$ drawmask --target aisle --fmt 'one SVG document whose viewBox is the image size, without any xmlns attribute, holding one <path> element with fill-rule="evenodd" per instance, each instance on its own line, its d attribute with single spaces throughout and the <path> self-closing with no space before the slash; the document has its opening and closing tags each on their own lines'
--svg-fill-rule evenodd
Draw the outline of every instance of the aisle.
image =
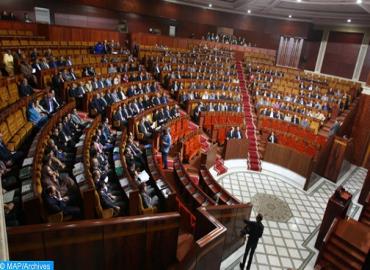
<svg viewBox="0 0 370 270">
<path fill-rule="evenodd" d="M 244 72 L 242 65 L 238 60 L 236 64 L 241 94 L 242 92 L 242 98 L 243 106 L 245 114 L 246 130 L 246 137 L 249 141 L 248 152 L 248 170 L 261 171 L 261 167 L 260 156 L 258 150 L 258 144 L 257 133 L 258 131 L 254 121 L 256 118 L 254 111 L 254 107 L 251 102 L 249 94 L 246 88 Z"/>
</svg>

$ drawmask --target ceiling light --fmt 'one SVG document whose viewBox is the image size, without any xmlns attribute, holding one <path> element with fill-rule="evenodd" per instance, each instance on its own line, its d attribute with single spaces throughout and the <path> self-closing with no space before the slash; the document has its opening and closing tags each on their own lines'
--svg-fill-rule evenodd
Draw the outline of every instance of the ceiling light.
<svg viewBox="0 0 370 270">
<path fill-rule="evenodd" d="M 248 14 L 251 14 L 251 10 L 249 8 L 247 11 Z"/>
<path fill-rule="evenodd" d="M 357 0 L 356 3 L 358 4 L 362 4 L 362 0 Z"/>
<path fill-rule="evenodd" d="M 297 0 L 298 3 L 302 2 L 300 1 L 302 0 Z"/>
<path fill-rule="evenodd" d="M 212 4 L 211 3 L 208 5 L 210 9 L 211 7 L 212 9 Z"/>
<path fill-rule="evenodd" d="M 287 16 L 290 18 L 292 18 L 292 15 Z"/>
<path fill-rule="evenodd" d="M 347 23 L 351 23 L 351 19 L 347 19 Z"/>
</svg>

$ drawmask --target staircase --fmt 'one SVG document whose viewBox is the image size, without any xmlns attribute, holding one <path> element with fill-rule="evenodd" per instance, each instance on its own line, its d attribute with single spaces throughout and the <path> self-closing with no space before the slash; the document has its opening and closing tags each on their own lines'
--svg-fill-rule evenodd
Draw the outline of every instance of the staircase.
<svg viewBox="0 0 370 270">
<path fill-rule="evenodd" d="M 236 61 L 236 65 L 240 88 L 245 116 L 246 130 L 246 137 L 249 141 L 248 152 L 248 170 L 261 171 L 261 166 L 260 155 L 258 151 L 258 137 L 259 139 L 258 131 L 256 127 L 256 122 L 257 118 L 254 111 L 254 107 L 252 103 L 247 89 L 245 80 L 243 67 L 240 61 Z"/>
<path fill-rule="evenodd" d="M 367 226 L 360 223 L 354 220 L 348 219 L 350 220 L 338 220 L 334 225 L 325 242 L 320 252 L 316 263 L 317 269 L 329 269 L 348 270 L 353 269 L 358 270 L 365 269 L 363 267 L 365 263 L 367 254 L 370 247 L 369 236 L 370 238 L 370 232 Z M 324 268 L 326 267 L 333 267 L 331 268 Z"/>
<path fill-rule="evenodd" d="M 369 194 L 367 201 L 364 205 L 361 213 L 359 218 L 359 222 L 363 223 L 364 224 L 370 228 L 370 196 Z"/>
<path fill-rule="evenodd" d="M 217 157 L 215 162 L 214 169 L 217 173 L 217 175 L 220 175 L 227 172 L 228 170 L 228 168 L 224 165 L 224 161 L 221 157 Z"/>
</svg>

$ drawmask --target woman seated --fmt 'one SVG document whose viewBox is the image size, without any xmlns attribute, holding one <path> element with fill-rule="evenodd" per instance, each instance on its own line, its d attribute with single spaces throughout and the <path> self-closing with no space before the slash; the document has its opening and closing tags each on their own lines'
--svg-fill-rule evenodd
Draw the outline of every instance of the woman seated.
<svg viewBox="0 0 370 270">
<path fill-rule="evenodd" d="M 48 118 L 46 116 L 42 116 L 37 110 L 36 107 L 36 103 L 35 101 L 31 101 L 27 109 L 27 112 L 28 120 L 38 128 L 40 128 L 46 123 Z"/>
</svg>

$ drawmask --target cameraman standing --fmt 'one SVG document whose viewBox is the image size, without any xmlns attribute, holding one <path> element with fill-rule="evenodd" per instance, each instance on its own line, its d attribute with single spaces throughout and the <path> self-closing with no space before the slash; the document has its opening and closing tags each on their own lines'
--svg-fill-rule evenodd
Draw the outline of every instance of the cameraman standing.
<svg viewBox="0 0 370 270">
<path fill-rule="evenodd" d="M 242 236 L 249 234 L 245 252 L 243 257 L 243 261 L 240 265 L 240 269 L 244 269 L 244 268 L 249 251 L 250 251 L 249 259 L 248 262 L 247 266 L 247 270 L 249 270 L 251 266 L 253 256 L 258 243 L 259 238 L 261 238 L 263 234 L 264 227 L 261 221 L 262 221 L 263 217 L 261 214 L 257 214 L 256 221 L 257 222 L 244 220 L 245 224 L 246 222 L 246 226 L 241 232 Z"/>
</svg>

